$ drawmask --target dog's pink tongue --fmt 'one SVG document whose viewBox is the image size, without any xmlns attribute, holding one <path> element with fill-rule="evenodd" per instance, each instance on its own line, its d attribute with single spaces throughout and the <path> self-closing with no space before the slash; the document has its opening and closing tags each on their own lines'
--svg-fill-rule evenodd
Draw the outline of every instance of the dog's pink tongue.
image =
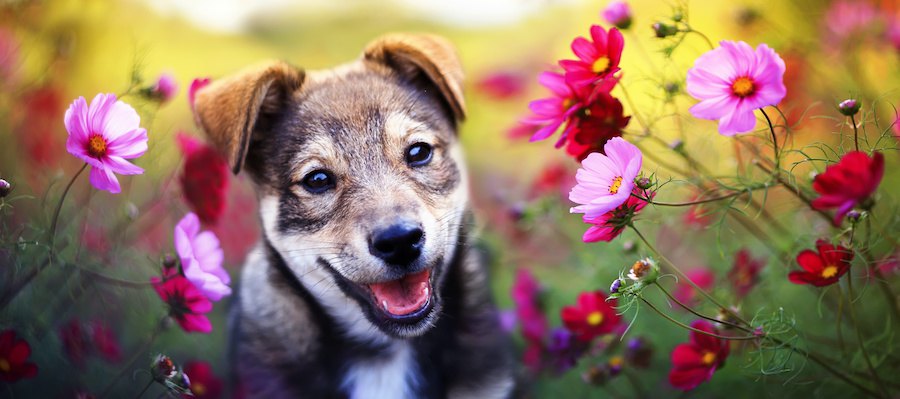
<svg viewBox="0 0 900 399">
<path fill-rule="evenodd" d="M 428 270 L 418 273 L 409 275 L 397 280 L 380 283 L 369 284 L 369 286 L 373 293 L 378 304 L 386 311 L 394 315 L 406 315 L 414 312 L 422 308 L 429 299 L 430 284 L 429 280 L 430 274 Z"/>
</svg>

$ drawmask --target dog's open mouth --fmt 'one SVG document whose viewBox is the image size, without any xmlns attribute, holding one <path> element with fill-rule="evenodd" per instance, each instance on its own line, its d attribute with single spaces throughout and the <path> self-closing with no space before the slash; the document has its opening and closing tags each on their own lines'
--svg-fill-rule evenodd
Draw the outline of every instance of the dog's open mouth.
<svg viewBox="0 0 900 399">
<path fill-rule="evenodd" d="M 430 279 L 431 275 L 430 270 L 425 270 L 420 272 L 409 274 L 395 280 L 369 284 L 368 288 L 372 293 L 374 304 L 393 319 L 414 319 L 426 313 L 431 301 L 432 288 Z"/>
</svg>

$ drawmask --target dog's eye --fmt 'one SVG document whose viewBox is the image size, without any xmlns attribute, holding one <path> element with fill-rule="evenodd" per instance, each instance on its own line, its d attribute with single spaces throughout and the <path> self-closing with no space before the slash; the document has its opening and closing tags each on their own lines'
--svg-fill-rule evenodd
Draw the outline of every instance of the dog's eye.
<svg viewBox="0 0 900 399">
<path fill-rule="evenodd" d="M 306 190 L 311 193 L 316 194 L 322 193 L 334 187 L 335 183 L 333 175 L 329 172 L 324 170 L 316 170 L 307 174 L 303 179 L 301 183 Z"/>
<path fill-rule="evenodd" d="M 406 156 L 406 162 L 411 166 L 422 166 L 428 164 L 431 160 L 433 151 L 432 146 L 426 143 L 420 142 L 412 145 L 407 149 Z"/>
</svg>

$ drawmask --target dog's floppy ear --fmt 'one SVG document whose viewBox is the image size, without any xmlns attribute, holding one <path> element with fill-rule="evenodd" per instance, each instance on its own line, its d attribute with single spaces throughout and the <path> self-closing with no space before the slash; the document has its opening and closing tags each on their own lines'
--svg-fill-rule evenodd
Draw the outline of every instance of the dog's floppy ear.
<svg viewBox="0 0 900 399">
<path fill-rule="evenodd" d="M 397 71 L 401 75 L 413 81 L 423 74 L 439 91 L 457 121 L 465 119 L 466 110 L 462 90 L 463 72 L 458 58 L 451 44 L 445 39 L 438 36 L 423 34 L 390 34 L 381 37 L 372 42 L 364 49 L 364 59 L 386 65 Z"/>
<path fill-rule="evenodd" d="M 216 81 L 196 92 L 193 107 L 196 121 L 212 142 L 225 157 L 235 174 L 241 170 L 254 129 L 261 118 L 276 112 L 291 94 L 300 87 L 304 79 L 304 71 L 280 61 L 271 61 L 244 70 L 234 75 Z"/>
</svg>

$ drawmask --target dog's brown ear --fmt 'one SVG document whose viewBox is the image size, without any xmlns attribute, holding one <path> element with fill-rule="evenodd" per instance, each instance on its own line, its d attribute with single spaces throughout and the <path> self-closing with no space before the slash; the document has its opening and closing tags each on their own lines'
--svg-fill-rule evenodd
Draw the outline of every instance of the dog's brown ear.
<svg viewBox="0 0 900 399">
<path fill-rule="evenodd" d="M 225 157 L 235 174 L 240 171 L 246 156 L 252 134 L 260 119 L 277 111 L 290 95 L 301 86 L 304 78 L 304 71 L 280 61 L 271 61 L 260 65 L 246 69 L 234 75 L 216 81 L 196 92 L 193 107 L 195 120 L 212 142 Z"/>
<path fill-rule="evenodd" d="M 437 88 L 452 112 L 456 120 L 460 121 L 464 119 L 466 111 L 462 88 L 463 72 L 458 58 L 451 44 L 445 39 L 438 36 L 423 34 L 390 34 L 379 38 L 369 44 L 364 51 L 364 59 L 380 63 L 389 66 L 408 79 L 414 80 L 423 74 Z"/>
</svg>

